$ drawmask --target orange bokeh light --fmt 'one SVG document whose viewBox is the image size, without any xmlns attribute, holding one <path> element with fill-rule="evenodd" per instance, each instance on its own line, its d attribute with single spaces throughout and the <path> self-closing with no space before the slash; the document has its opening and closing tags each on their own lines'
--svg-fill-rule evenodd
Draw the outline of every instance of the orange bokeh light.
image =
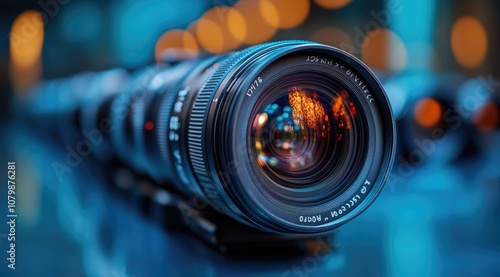
<svg viewBox="0 0 500 277">
<path fill-rule="evenodd" d="M 243 16 L 238 11 L 228 7 L 220 6 L 222 7 L 216 7 L 209 10 L 199 19 L 196 25 L 196 36 L 201 47 L 207 51 L 213 53 L 218 54 L 230 51 L 235 49 L 239 46 L 241 41 L 231 35 L 229 26 L 235 23 L 238 29 L 246 29 L 246 25 L 243 25 Z M 231 17 L 227 16 L 231 13 Z"/>
<path fill-rule="evenodd" d="M 462 66 L 470 69 L 479 66 L 485 58 L 487 51 L 487 44 L 488 44 L 486 31 L 481 23 L 475 18 L 468 16 L 463 16 L 454 23 L 451 34 L 451 48 L 457 62 Z"/>
<path fill-rule="evenodd" d="M 347 5 L 353 1 L 351 0 L 314 0 L 316 4 L 317 4 L 322 7 L 328 9 L 338 9 L 343 7 Z"/>
<path fill-rule="evenodd" d="M 10 80 L 14 89 L 19 96 L 25 96 L 31 86 L 37 82 L 41 78 L 42 72 L 42 61 L 41 57 L 44 38 L 44 23 L 42 19 L 42 15 L 38 12 L 33 10 L 29 10 L 20 14 L 13 23 L 9 34 L 10 44 L 9 48 L 10 52 Z"/>
<path fill-rule="evenodd" d="M 260 8 L 262 0 L 255 1 L 253 0 L 244 0 L 237 3 L 228 13 L 228 29 L 233 38 L 241 42 L 252 45 L 261 43 L 266 41 L 273 37 L 277 30 L 277 27 L 270 24 L 265 20 Z"/>
<path fill-rule="evenodd" d="M 260 12 L 266 22 L 274 27 L 282 29 L 289 29 L 297 26 L 303 22 L 307 17 L 309 13 L 310 9 L 310 4 L 309 0 L 295 0 L 291 1 L 287 0 L 260 0 Z"/>
<path fill-rule="evenodd" d="M 171 30 L 163 34 L 157 41 L 155 47 L 155 57 L 158 62 L 160 62 L 166 58 L 176 58 L 180 59 L 189 58 L 197 56 L 199 52 L 199 48 L 197 43 L 194 37 L 191 32 L 177 29 Z"/>
<path fill-rule="evenodd" d="M 34 67 L 40 62 L 44 36 L 44 26 L 41 14 L 39 12 L 32 10 L 28 10 L 19 15 L 14 21 L 9 35 L 10 41 L 10 56 L 13 66 L 19 69 L 26 69 Z"/>
<path fill-rule="evenodd" d="M 495 130 L 499 126 L 500 120 L 500 114 L 499 107 L 492 102 L 487 102 L 486 104 L 475 112 L 473 118 L 474 123 L 479 130 L 483 132 L 489 132 Z"/>
<path fill-rule="evenodd" d="M 441 106 L 437 100 L 430 98 L 425 98 L 417 102 L 414 109 L 414 115 L 416 122 L 422 126 L 426 127 L 430 127 L 434 126 L 438 124 L 441 118 L 442 114 L 442 110 Z"/>
<path fill-rule="evenodd" d="M 366 35 L 362 45 L 362 58 L 369 66 L 380 69 L 397 71 L 403 69 L 406 65 L 407 55 L 405 46 L 400 37 L 390 30 L 386 29 L 376 29 Z"/>
</svg>

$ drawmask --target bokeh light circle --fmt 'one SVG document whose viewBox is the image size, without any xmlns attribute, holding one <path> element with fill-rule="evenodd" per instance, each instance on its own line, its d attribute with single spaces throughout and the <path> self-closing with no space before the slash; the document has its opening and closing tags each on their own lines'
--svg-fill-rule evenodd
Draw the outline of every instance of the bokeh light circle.
<svg viewBox="0 0 500 277">
<path fill-rule="evenodd" d="M 473 120 L 475 125 L 480 131 L 485 132 L 489 132 L 494 130 L 499 127 L 500 121 L 500 114 L 499 107 L 489 100 L 488 102 L 475 112 L 473 116 Z"/>
<path fill-rule="evenodd" d="M 438 124 L 441 118 L 442 114 L 442 110 L 441 106 L 437 100 L 430 98 L 424 98 L 417 102 L 414 109 L 414 117 L 417 123 L 424 127 L 432 127 Z"/>
<path fill-rule="evenodd" d="M 284 29 L 288 29 L 293 28 L 299 25 L 304 22 L 308 15 L 310 10 L 310 4 L 309 0 L 295 0 L 291 1 L 287 0 L 260 0 L 259 3 L 260 12 L 265 21 L 272 26 L 276 28 Z"/>
<path fill-rule="evenodd" d="M 240 45 L 240 40 L 239 40 L 232 36 L 229 28 L 235 19 L 241 21 L 242 16 L 236 11 L 231 8 L 222 6 L 220 7 L 216 7 L 209 10 L 199 19 L 196 25 L 196 36 L 201 47 L 207 51 L 215 54 L 219 54 L 233 50 Z M 245 28 L 247 27 L 237 23 L 238 28 Z M 232 12 L 231 21 L 230 23 L 228 13 Z"/>
<path fill-rule="evenodd" d="M 405 68 L 407 60 L 407 51 L 403 42 L 399 36 L 390 30 L 386 29 L 377 29 L 370 32 L 366 35 L 362 45 L 362 58 L 368 66 L 385 70 L 398 71 Z"/>
<path fill-rule="evenodd" d="M 157 41 L 155 47 L 155 57 L 158 62 L 162 61 L 169 58 L 176 58 L 180 59 L 189 58 L 197 56 L 199 52 L 199 48 L 195 38 L 191 32 L 183 30 L 175 29 L 176 30 L 171 30 L 163 34 Z"/>
<path fill-rule="evenodd" d="M 343 7 L 347 5 L 353 1 L 351 0 L 314 0 L 315 3 L 322 7 L 326 9 L 338 9 Z"/>
<path fill-rule="evenodd" d="M 463 16 L 454 23 L 451 34 L 451 46 L 453 54 L 458 63 L 465 68 L 471 69 L 477 67 L 484 61 L 487 51 L 487 47 L 488 41 L 486 32 L 482 24 L 476 18 L 468 16 Z"/>
<path fill-rule="evenodd" d="M 9 37 L 10 39 L 10 58 L 12 63 L 16 68 L 23 69 L 30 68 L 36 65 L 40 61 L 44 38 L 44 25 L 42 15 L 38 12 L 31 9 L 20 14 L 15 20 L 12 25 Z"/>
<path fill-rule="evenodd" d="M 273 37 L 277 31 L 277 27 L 270 24 L 265 20 L 261 12 L 260 8 L 262 0 L 255 1 L 251 0 L 245 0 L 238 2 L 228 14 L 228 25 L 229 31 L 232 37 L 241 42 L 249 45 L 258 44 L 267 41 Z M 234 22 L 239 23 L 233 25 Z"/>
</svg>

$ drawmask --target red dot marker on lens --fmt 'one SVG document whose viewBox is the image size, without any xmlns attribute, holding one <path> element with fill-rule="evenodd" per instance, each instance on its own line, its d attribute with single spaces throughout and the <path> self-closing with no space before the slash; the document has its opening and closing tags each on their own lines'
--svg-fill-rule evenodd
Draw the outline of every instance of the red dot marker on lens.
<svg viewBox="0 0 500 277">
<path fill-rule="evenodd" d="M 154 123 L 150 121 L 148 121 L 144 124 L 146 125 L 144 126 L 147 131 L 152 131 L 154 128 Z"/>
</svg>

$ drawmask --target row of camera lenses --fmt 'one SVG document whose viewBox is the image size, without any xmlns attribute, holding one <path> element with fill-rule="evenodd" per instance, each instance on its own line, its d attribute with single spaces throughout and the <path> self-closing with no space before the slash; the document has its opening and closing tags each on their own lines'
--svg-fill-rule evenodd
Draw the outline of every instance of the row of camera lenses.
<svg viewBox="0 0 500 277">
<path fill-rule="evenodd" d="M 403 159 L 412 163 L 438 162 L 448 164 L 470 155 L 490 154 L 492 150 L 500 147 L 500 95 L 499 82 L 489 76 L 481 76 L 474 78 L 467 78 L 457 73 L 440 75 L 424 73 L 385 76 L 383 83 L 390 100 L 397 121 L 398 137 L 399 162 Z M 74 134 L 67 128 L 69 120 L 78 125 L 80 115 L 76 103 L 80 95 L 65 92 L 79 88 L 91 100 L 93 93 L 113 94 L 129 77 L 125 71 L 116 69 L 102 74 L 97 78 L 92 78 L 94 73 L 85 73 L 69 79 L 54 80 L 47 83 L 53 89 L 43 89 L 47 97 L 38 99 L 51 99 L 33 108 L 47 110 L 38 114 L 45 115 L 48 119 L 37 122 L 46 122 L 47 125 L 37 127 L 58 135 L 63 143 L 76 146 L 82 134 Z M 74 118 L 56 116 L 58 112 L 66 114 L 74 107 Z M 89 122 L 88 126 L 81 126 L 75 130 L 92 130 L 94 123 Z M 105 155 L 106 145 L 93 145 L 100 148 L 96 152 Z M 75 105 L 70 105 L 74 99 Z"/>
<path fill-rule="evenodd" d="M 279 41 L 255 46 L 225 55 L 171 63 L 141 70 L 130 75 L 123 70 L 83 74 L 65 79 L 46 82 L 36 89 L 26 103 L 27 116 L 34 126 L 51 135 L 66 151 L 66 163 L 73 166 L 88 156 L 96 156 L 98 165 L 120 163 L 133 169 L 136 174 L 148 176 L 160 185 L 180 193 L 189 198 L 195 197 L 209 202 L 215 209 L 249 225 L 265 231 L 284 233 L 319 233 L 334 229 L 362 212 L 378 195 L 389 174 L 395 151 L 395 125 L 387 98 L 378 80 L 364 64 L 338 49 L 308 41 Z"/>
<path fill-rule="evenodd" d="M 398 75 L 386 78 L 383 83 L 390 100 L 397 121 L 399 154 L 396 162 L 418 165 L 431 163 L 450 164 L 457 162 L 465 158 L 490 156 L 500 148 L 500 95 L 499 82 L 490 76 L 481 76 L 474 78 L 467 78 L 457 73 L 453 73 L 438 75 L 425 73 Z"/>
</svg>

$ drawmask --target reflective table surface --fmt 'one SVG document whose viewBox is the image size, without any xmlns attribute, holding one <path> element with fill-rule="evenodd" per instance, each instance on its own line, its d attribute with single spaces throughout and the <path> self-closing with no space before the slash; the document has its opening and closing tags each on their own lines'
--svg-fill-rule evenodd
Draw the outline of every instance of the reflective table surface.
<svg viewBox="0 0 500 277">
<path fill-rule="evenodd" d="M 109 184 L 89 166 L 84 164 L 73 168 L 59 179 L 53 166 L 54 162 L 64 160 L 64 154 L 28 132 L 14 130 L 5 138 L 2 156 L 16 162 L 17 185 L 16 270 L 6 268 L 7 226 L 2 225 L 0 241 L 2 264 L 0 276 L 457 276 L 500 276 L 500 175 L 499 148 L 493 148 L 450 165 L 431 161 L 409 169 L 401 162 L 396 163 L 390 180 L 380 196 L 370 208 L 359 217 L 336 230 L 330 249 L 312 249 L 292 255 L 271 255 L 256 253 L 236 257 L 223 255 L 190 233 L 171 231 L 137 211 L 136 207 L 106 188 Z M 2 211 L 6 205 L 6 189 L 1 189 Z"/>
</svg>

